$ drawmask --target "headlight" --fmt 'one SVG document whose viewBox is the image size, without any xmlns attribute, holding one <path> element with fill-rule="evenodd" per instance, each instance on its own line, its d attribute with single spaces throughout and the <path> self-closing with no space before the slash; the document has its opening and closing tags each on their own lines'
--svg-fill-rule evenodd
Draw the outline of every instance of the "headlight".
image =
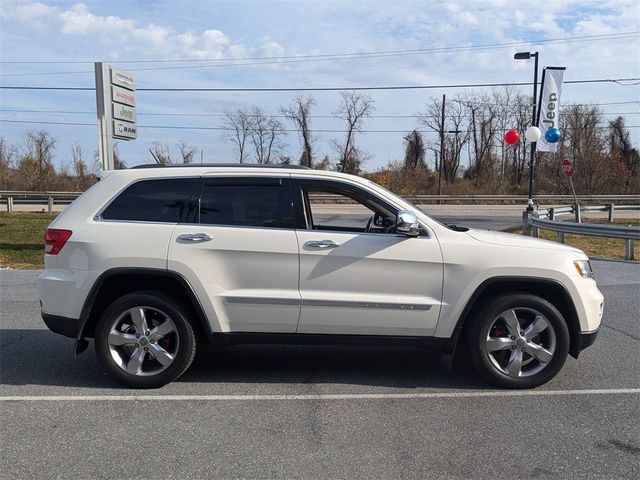
<svg viewBox="0 0 640 480">
<path fill-rule="evenodd" d="M 573 262 L 576 269 L 580 276 L 584 278 L 595 278 L 590 264 L 589 260 L 577 260 Z"/>
</svg>

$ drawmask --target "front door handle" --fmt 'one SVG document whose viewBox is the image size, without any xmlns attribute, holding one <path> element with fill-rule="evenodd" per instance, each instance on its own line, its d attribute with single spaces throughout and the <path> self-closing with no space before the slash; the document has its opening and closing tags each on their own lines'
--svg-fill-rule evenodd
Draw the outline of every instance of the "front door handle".
<svg viewBox="0 0 640 480">
<path fill-rule="evenodd" d="M 335 248 L 339 246 L 340 245 L 336 243 L 331 240 L 309 240 L 311 241 L 307 241 L 304 245 L 307 247 L 312 248 L 326 249 Z"/>
<path fill-rule="evenodd" d="M 212 237 L 205 233 L 185 233 L 178 236 L 177 239 L 184 242 L 193 242 L 191 243 L 211 241 Z"/>
</svg>

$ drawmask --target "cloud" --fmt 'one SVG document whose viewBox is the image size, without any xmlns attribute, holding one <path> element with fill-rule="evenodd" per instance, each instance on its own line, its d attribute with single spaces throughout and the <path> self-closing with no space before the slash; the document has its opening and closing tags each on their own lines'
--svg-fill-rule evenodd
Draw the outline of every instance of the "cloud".
<svg viewBox="0 0 640 480">
<path fill-rule="evenodd" d="M 61 34 L 70 37 L 82 37 L 96 40 L 103 45 L 108 45 L 112 52 L 116 52 L 117 57 L 136 55 L 143 58 L 160 57 L 167 59 L 192 58 L 199 59 L 224 58 L 228 52 L 226 48 L 230 43 L 229 37 L 219 29 L 206 29 L 200 32 L 190 30 L 179 32 L 170 27 L 160 26 L 152 23 L 142 24 L 136 20 L 109 15 L 103 16 L 92 13 L 87 5 L 78 3 L 66 10 L 36 2 L 8 6 L 3 6 L 0 15 L 1 19 L 29 25 L 33 22 L 49 23 L 52 28 L 58 29 Z M 234 44 L 234 50 L 237 51 L 242 47 Z"/>
<path fill-rule="evenodd" d="M 55 14 L 57 10 L 56 8 L 39 2 L 35 2 L 31 3 L 14 5 L 7 3 L 0 5 L 0 19 L 5 20 L 12 20 L 23 23 L 30 22 L 51 16 Z"/>
</svg>

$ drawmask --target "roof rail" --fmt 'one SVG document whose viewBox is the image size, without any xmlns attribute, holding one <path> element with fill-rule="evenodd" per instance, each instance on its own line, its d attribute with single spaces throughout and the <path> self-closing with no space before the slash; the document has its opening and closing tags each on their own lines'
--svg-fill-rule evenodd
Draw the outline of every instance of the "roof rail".
<svg viewBox="0 0 640 480">
<path fill-rule="evenodd" d="M 280 164 L 276 165 L 266 164 L 251 164 L 229 163 L 189 163 L 187 164 L 147 164 L 137 165 L 129 168 L 132 169 L 163 168 L 201 167 L 214 168 L 227 168 L 231 167 L 236 168 L 272 168 L 295 169 L 303 169 L 307 170 L 311 168 L 300 165 L 294 165 Z"/>
</svg>

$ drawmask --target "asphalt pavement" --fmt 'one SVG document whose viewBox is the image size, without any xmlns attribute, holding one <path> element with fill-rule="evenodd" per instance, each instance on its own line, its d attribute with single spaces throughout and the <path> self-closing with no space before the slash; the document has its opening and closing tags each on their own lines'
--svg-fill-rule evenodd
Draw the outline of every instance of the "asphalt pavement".
<svg viewBox="0 0 640 480">
<path fill-rule="evenodd" d="M 570 357 L 561 373 L 547 385 L 531 391 L 499 391 L 481 381 L 469 370 L 445 371 L 436 356 L 423 349 L 388 347 L 352 347 L 238 346 L 200 351 L 192 368 L 175 383 L 154 391 L 123 390 L 100 368 L 92 349 L 75 359 L 71 353 L 73 341 L 49 332 L 40 319 L 33 271 L 0 271 L 0 479 L 59 478 L 356 478 L 640 478 L 640 265 L 626 262 L 592 261 L 606 302 L 603 326 L 595 344 L 580 355 L 579 361 Z"/>
</svg>

